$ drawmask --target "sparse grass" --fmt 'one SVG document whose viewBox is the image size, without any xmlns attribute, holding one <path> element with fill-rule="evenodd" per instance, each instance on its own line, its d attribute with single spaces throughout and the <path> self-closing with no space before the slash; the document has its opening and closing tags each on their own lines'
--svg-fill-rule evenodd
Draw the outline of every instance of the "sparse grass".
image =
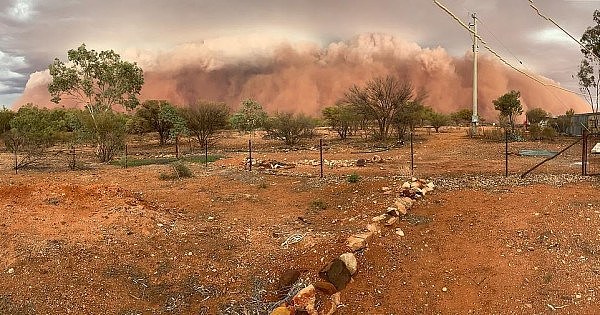
<svg viewBox="0 0 600 315">
<path fill-rule="evenodd" d="M 310 205 L 310 209 L 314 211 L 321 211 L 327 209 L 328 206 L 326 202 L 320 199 L 315 200 L 311 201 Z"/>
<path fill-rule="evenodd" d="M 184 178 L 189 178 L 193 176 L 193 174 L 189 167 L 182 162 L 180 161 L 176 161 L 178 162 L 171 163 L 172 171 L 171 173 L 165 173 L 161 172 L 158 177 L 162 180 L 172 180 Z"/>
<path fill-rule="evenodd" d="M 265 182 L 261 182 L 258 184 L 258 188 L 261 189 L 266 189 L 268 186 L 269 185 Z"/>
<path fill-rule="evenodd" d="M 349 175 L 348 174 L 347 181 L 350 183 L 356 183 L 360 180 L 360 176 L 358 174 L 354 173 Z"/>
<path fill-rule="evenodd" d="M 164 165 L 172 163 L 177 161 L 181 161 L 198 164 L 205 163 L 205 159 L 204 155 L 197 155 L 193 156 L 189 156 L 183 157 L 179 160 L 174 157 L 166 158 L 151 158 L 129 159 L 127 161 L 127 167 L 135 167 L 149 165 Z M 113 165 L 124 167 L 125 165 L 125 159 L 121 158 L 110 163 Z M 214 162 L 223 157 L 219 155 L 208 155 L 208 162 Z"/>
</svg>

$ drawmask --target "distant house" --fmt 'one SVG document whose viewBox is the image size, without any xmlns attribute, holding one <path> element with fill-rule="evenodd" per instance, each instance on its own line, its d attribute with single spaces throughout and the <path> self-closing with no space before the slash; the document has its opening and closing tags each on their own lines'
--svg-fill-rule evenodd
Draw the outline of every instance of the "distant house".
<svg viewBox="0 0 600 315">
<path fill-rule="evenodd" d="M 600 113 L 583 113 L 581 114 L 576 114 L 572 116 L 571 120 L 571 124 L 567 131 L 568 134 L 575 136 L 580 136 L 583 134 L 583 130 L 586 129 L 590 132 L 596 133 L 600 133 L 600 126 L 599 121 L 600 117 Z"/>
</svg>

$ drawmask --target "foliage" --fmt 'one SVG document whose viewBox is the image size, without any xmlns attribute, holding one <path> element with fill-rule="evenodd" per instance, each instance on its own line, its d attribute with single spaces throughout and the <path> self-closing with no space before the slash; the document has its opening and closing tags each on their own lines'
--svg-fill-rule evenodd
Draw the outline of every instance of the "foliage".
<svg viewBox="0 0 600 315">
<path fill-rule="evenodd" d="M 355 107 L 350 104 L 342 102 L 339 102 L 334 106 L 327 107 L 322 110 L 323 117 L 328 125 L 339 134 L 340 139 L 345 139 L 351 134 L 353 130 L 357 128 L 360 121 L 360 114 L 357 112 Z"/>
<path fill-rule="evenodd" d="M 5 107 L 4 106 L 0 112 L 0 135 L 10 130 L 10 121 L 14 118 L 15 114 L 16 113 L 10 110 Z"/>
<path fill-rule="evenodd" d="M 199 101 L 179 111 L 185 122 L 185 125 L 190 134 L 194 136 L 199 143 L 203 148 L 206 142 L 214 142 L 214 135 L 220 130 L 227 126 L 229 115 L 229 109 L 226 104 L 213 102 Z"/>
<path fill-rule="evenodd" d="M 10 122 L 10 130 L 3 134 L 3 139 L 8 150 L 14 154 L 15 158 L 15 168 L 20 168 L 32 165 L 39 161 L 47 149 L 53 145 L 57 140 L 57 126 L 56 121 L 52 119 L 52 114 L 50 110 L 37 108 L 31 104 L 27 104 L 19 109 L 13 118 Z"/>
<path fill-rule="evenodd" d="M 563 134 L 567 133 L 569 129 L 572 125 L 572 118 L 574 115 L 574 110 L 570 109 L 563 115 L 561 115 L 557 117 L 551 121 L 551 126 L 559 133 Z"/>
<path fill-rule="evenodd" d="M 247 99 L 242 101 L 241 107 L 238 112 L 231 116 L 230 121 L 232 127 L 241 132 L 253 132 L 257 129 L 263 128 L 268 116 L 266 112 L 263 110 L 262 105 L 255 101 L 251 99 Z"/>
<path fill-rule="evenodd" d="M 460 125 L 467 125 L 471 124 L 473 114 L 473 110 L 471 109 L 462 109 L 450 114 L 450 118 L 455 124 Z"/>
<path fill-rule="evenodd" d="M 153 131 L 158 133 L 159 137 L 159 144 L 164 145 L 167 139 L 178 135 L 184 132 L 185 122 L 178 112 L 176 108 L 168 102 L 164 100 L 147 100 L 138 108 L 135 114 L 136 119 L 132 119 L 135 123 L 131 125 L 135 127 L 134 131 Z"/>
<path fill-rule="evenodd" d="M 272 138 L 283 140 L 285 144 L 291 146 L 297 144 L 302 138 L 310 138 L 314 135 L 315 122 L 312 118 L 303 114 L 282 113 L 278 113 L 273 117 L 269 118 L 265 126 L 268 136 Z"/>
<path fill-rule="evenodd" d="M 106 163 L 111 161 L 116 155 L 120 151 L 124 148 L 127 133 L 126 132 L 126 127 L 127 119 L 125 115 L 112 112 L 111 111 L 97 113 L 93 119 L 92 116 L 83 113 L 80 117 L 87 140 L 92 142 L 96 147 L 95 153 L 100 162 Z"/>
<path fill-rule="evenodd" d="M 427 119 L 428 119 L 430 123 L 436 131 L 437 132 L 439 132 L 439 128 L 443 126 L 447 126 L 450 120 L 449 116 L 445 115 L 441 113 L 433 112 L 432 112 L 427 115 Z"/>
<path fill-rule="evenodd" d="M 422 105 L 421 100 L 424 96 L 419 96 L 414 101 L 410 101 L 403 105 L 400 109 L 394 116 L 392 122 L 397 133 L 398 139 L 403 139 L 405 136 L 408 130 L 413 130 L 417 125 L 421 123 L 426 116 L 428 111 L 426 106 Z"/>
<path fill-rule="evenodd" d="M 494 108 L 499 111 L 500 111 L 500 116 L 507 117 L 510 124 L 512 130 L 514 130 L 514 120 L 516 116 L 521 115 L 523 111 L 520 100 L 520 92 L 513 90 L 501 96 L 497 99 L 493 100 Z"/>
<path fill-rule="evenodd" d="M 320 211 L 324 210 L 328 208 L 328 206 L 326 202 L 320 199 L 318 199 L 310 202 L 310 206 L 309 208 L 313 211 Z"/>
<path fill-rule="evenodd" d="M 195 155 L 193 156 L 186 156 L 178 160 L 176 157 L 152 158 L 136 158 L 127 160 L 127 167 L 134 167 L 150 165 L 163 165 L 172 163 L 178 161 L 184 161 L 190 163 L 205 163 L 205 155 Z M 111 162 L 111 164 L 123 167 L 125 166 L 125 159 L 121 157 L 121 159 Z M 208 155 L 208 162 L 213 162 L 221 158 L 223 156 L 217 155 Z"/>
<path fill-rule="evenodd" d="M 592 108 L 592 111 L 597 112 L 599 111 L 600 101 L 599 97 L 600 95 L 600 10 L 594 10 L 593 18 L 595 25 L 587 28 L 580 41 L 583 46 L 582 50 L 583 58 L 578 69 L 577 76 L 579 81 L 580 89 L 585 95 Z"/>
<path fill-rule="evenodd" d="M 171 180 L 194 177 L 193 176 L 193 174 L 189 167 L 183 163 L 179 161 L 170 164 L 172 170 L 171 173 L 160 173 L 159 178 L 163 180 Z"/>
<path fill-rule="evenodd" d="M 49 68 L 52 81 L 48 86 L 53 102 L 58 103 L 65 97 L 85 106 L 93 117 L 98 112 L 110 111 L 115 105 L 120 105 L 127 109 L 134 109 L 139 103 L 137 98 L 143 85 L 143 72 L 136 64 L 121 60 L 120 56 L 113 51 L 103 51 L 99 53 L 94 50 L 88 50 L 83 43 L 79 48 L 68 50 L 68 60 L 67 64 L 56 58 Z"/>
<path fill-rule="evenodd" d="M 413 103 L 419 103 L 424 98 L 424 94 L 415 95 L 412 84 L 408 81 L 401 81 L 395 77 L 391 76 L 384 77 L 378 77 L 368 81 L 365 87 L 361 88 L 355 85 L 349 89 L 345 96 L 348 103 L 356 107 L 358 112 L 376 121 L 377 127 L 377 132 L 376 136 L 382 140 L 386 140 L 391 126 L 395 117 L 400 113 L 403 108 Z M 402 117 L 398 117 L 398 121 L 402 121 Z"/>
<path fill-rule="evenodd" d="M 360 180 L 360 176 L 358 174 L 354 173 L 349 175 L 348 174 L 347 181 L 350 183 L 356 183 Z"/>
<path fill-rule="evenodd" d="M 549 118 L 550 116 L 551 115 L 544 110 L 540 108 L 535 108 L 530 110 L 526 111 L 526 115 L 527 121 L 531 124 L 538 124 L 543 121 Z"/>
</svg>

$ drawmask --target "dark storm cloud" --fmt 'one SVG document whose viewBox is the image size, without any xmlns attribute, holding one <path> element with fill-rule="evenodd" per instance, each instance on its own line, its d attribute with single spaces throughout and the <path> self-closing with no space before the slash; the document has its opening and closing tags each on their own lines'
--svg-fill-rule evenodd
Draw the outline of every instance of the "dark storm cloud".
<svg viewBox="0 0 600 315">
<path fill-rule="evenodd" d="M 424 47 L 444 47 L 451 55 L 462 56 L 470 47 L 470 35 L 431 1 L 419 0 L 381 0 L 377 1 L 341 0 L 274 1 L 270 0 L 247 1 L 239 0 L 204 1 L 190 0 L 171 1 L 127 0 L 83 1 L 67 0 L 0 0 L 0 56 L 5 55 L 6 61 L 0 61 L 0 104 L 14 98 L 15 91 L 23 88 L 30 73 L 45 70 L 54 57 L 65 58 L 66 51 L 83 43 L 96 49 L 114 49 L 122 54 L 134 51 L 165 52 L 180 44 L 224 37 L 237 37 L 250 34 L 271 38 L 285 38 L 291 42 L 308 41 L 324 47 L 333 42 L 349 39 L 358 34 L 376 32 L 390 34 L 407 41 L 413 41 Z M 529 7 L 527 0 L 447 0 L 443 2 L 461 18 L 468 22 L 468 13 L 476 10 L 483 23 L 481 30 L 483 35 L 493 47 L 510 60 L 513 53 L 532 71 L 545 75 L 571 88 L 577 88 L 571 77 L 580 59 L 578 47 L 564 35 L 557 33 L 552 25 L 538 17 Z M 579 1 L 541 1 L 536 5 L 578 37 L 592 21 L 592 13 L 598 3 Z M 492 33 L 503 43 L 497 42 Z"/>
</svg>

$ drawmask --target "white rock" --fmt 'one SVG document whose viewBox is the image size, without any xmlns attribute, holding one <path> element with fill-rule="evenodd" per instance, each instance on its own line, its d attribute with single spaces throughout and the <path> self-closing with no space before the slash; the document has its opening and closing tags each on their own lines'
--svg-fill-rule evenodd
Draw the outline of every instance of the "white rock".
<svg viewBox="0 0 600 315">
<path fill-rule="evenodd" d="M 357 260 L 354 254 L 350 253 L 345 253 L 341 255 L 340 255 L 339 259 L 345 264 L 351 275 L 355 274 L 357 270 Z"/>
<path fill-rule="evenodd" d="M 10 274 L 13 274 L 14 272 L 14 268 L 10 268 L 10 270 L 9 268 L 7 272 Z"/>
<path fill-rule="evenodd" d="M 396 234 L 402 237 L 406 236 L 405 235 L 403 231 L 399 228 L 397 228 L 395 232 Z"/>
</svg>

